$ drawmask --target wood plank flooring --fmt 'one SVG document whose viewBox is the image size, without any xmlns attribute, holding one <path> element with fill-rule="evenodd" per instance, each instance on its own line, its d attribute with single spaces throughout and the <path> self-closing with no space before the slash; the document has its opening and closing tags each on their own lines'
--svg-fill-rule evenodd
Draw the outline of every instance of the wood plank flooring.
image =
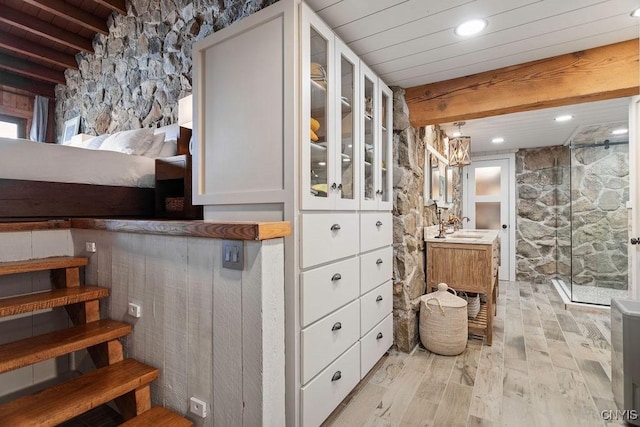
<svg viewBox="0 0 640 427">
<path fill-rule="evenodd" d="M 323 425 L 340 427 L 367 426 L 583 426 L 625 425 L 620 421 L 604 421 L 600 414 L 605 410 L 615 410 L 611 388 L 610 335 L 610 313 L 566 311 L 560 298 L 551 284 L 532 284 L 521 282 L 501 282 L 492 346 L 488 346 L 480 338 L 470 339 L 464 353 L 451 357 L 432 354 L 419 345 L 410 355 L 391 350 L 331 415 Z"/>
</svg>

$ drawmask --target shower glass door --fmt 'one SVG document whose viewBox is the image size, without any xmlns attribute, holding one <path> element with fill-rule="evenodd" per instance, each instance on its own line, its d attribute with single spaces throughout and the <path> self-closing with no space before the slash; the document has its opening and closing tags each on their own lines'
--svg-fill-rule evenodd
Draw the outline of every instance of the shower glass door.
<svg viewBox="0 0 640 427">
<path fill-rule="evenodd" d="M 571 205 L 571 299 L 575 302 L 609 305 L 612 297 L 626 298 L 628 294 L 629 265 L 628 260 L 628 242 L 629 212 L 626 206 L 629 196 L 629 153 L 627 141 L 612 142 L 608 141 L 600 143 L 571 146 Z"/>
</svg>

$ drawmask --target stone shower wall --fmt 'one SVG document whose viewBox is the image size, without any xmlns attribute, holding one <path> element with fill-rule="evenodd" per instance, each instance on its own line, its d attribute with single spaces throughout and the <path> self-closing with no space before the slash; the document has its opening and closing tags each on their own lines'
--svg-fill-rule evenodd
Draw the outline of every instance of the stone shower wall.
<svg viewBox="0 0 640 427">
<path fill-rule="evenodd" d="M 426 283 L 425 278 L 423 226 L 424 205 L 423 192 L 424 177 L 423 173 L 425 148 L 423 139 L 418 136 L 416 130 L 409 124 L 409 110 L 404 98 L 404 89 L 394 88 L 394 207 L 393 211 L 394 221 L 393 241 L 394 245 L 394 281 L 393 285 L 394 297 L 393 307 L 394 319 L 394 339 L 398 350 L 407 352 L 411 351 L 418 341 L 419 298 L 425 293 Z"/>
<path fill-rule="evenodd" d="M 516 192 L 517 196 L 516 207 L 516 280 L 534 283 L 542 283 L 557 275 L 570 275 L 570 231 L 569 154 L 569 148 L 562 146 L 522 150 L 516 152 Z"/>
<path fill-rule="evenodd" d="M 627 251 L 628 229 L 628 213 L 625 205 L 629 198 L 629 169 L 627 145 L 617 145 L 606 149 L 599 147 L 570 149 L 562 146 L 519 151 L 516 155 L 517 203 L 517 227 L 516 240 L 517 280 L 541 283 L 555 277 L 563 278 L 566 284 L 575 283 L 581 285 L 628 289 L 628 256 Z"/>
<path fill-rule="evenodd" d="M 628 144 L 610 146 L 607 150 L 603 147 L 579 148 L 572 150 L 572 185 L 573 253 L 572 276 L 574 284 L 619 289 L 627 289 L 628 285 L 628 214 L 625 203 L 629 200 L 629 165 Z"/>
<path fill-rule="evenodd" d="M 93 43 L 95 54 L 81 53 L 76 56 L 80 70 L 67 70 L 65 74 L 67 86 L 56 86 L 56 135 L 61 135 L 66 120 L 79 115 L 81 119 L 80 132 L 92 134 L 100 134 L 143 127 L 163 126 L 177 122 L 177 103 L 180 98 L 191 93 L 192 85 L 192 67 L 191 52 L 193 43 L 220 29 L 273 3 L 278 0 L 195 0 L 127 0 L 127 16 L 113 14 L 108 22 L 109 34 L 96 36 Z"/>
</svg>

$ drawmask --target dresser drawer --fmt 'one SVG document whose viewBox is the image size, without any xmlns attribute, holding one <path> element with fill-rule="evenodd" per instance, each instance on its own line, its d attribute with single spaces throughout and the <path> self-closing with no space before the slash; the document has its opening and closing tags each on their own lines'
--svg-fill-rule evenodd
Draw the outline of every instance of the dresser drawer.
<svg viewBox="0 0 640 427">
<path fill-rule="evenodd" d="M 360 256 L 360 262 L 361 282 L 360 291 L 361 295 L 366 293 L 392 278 L 393 262 L 393 247 L 387 247 Z"/>
<path fill-rule="evenodd" d="M 316 427 L 320 425 L 358 383 L 360 379 L 360 344 L 358 342 L 329 366 L 312 381 L 301 390 L 302 423 L 303 427 Z"/>
<path fill-rule="evenodd" d="M 389 315 L 360 340 L 361 344 L 361 378 L 363 378 L 369 371 L 393 344 L 393 314 Z"/>
<path fill-rule="evenodd" d="M 382 285 L 364 295 L 360 298 L 361 330 L 362 337 L 372 329 L 379 322 L 392 312 L 393 300 L 392 281 L 390 280 Z"/>
<path fill-rule="evenodd" d="M 301 349 L 302 368 L 301 373 L 302 382 L 304 385 L 360 338 L 360 324 L 359 303 L 357 299 L 345 307 L 326 317 L 314 324 L 302 330 Z"/>
<path fill-rule="evenodd" d="M 356 257 L 307 271 L 300 274 L 301 304 L 301 322 L 304 327 L 351 301 L 357 298 L 360 294 L 359 261 Z"/>
<path fill-rule="evenodd" d="M 387 212 L 360 213 L 360 251 L 364 252 L 392 244 L 393 222 L 391 213 Z"/>
<path fill-rule="evenodd" d="M 357 254 L 359 248 L 359 216 L 355 213 L 350 214 L 301 214 L 301 268 L 305 268 Z"/>
</svg>

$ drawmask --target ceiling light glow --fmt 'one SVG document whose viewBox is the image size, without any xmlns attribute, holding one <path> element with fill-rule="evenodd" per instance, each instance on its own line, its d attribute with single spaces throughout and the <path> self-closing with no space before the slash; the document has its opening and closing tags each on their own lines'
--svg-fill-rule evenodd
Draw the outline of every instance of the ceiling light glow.
<svg viewBox="0 0 640 427">
<path fill-rule="evenodd" d="M 488 24 L 486 20 L 482 19 L 472 19 L 462 23 L 455 28 L 454 33 L 458 36 L 465 37 L 475 35 L 479 33 L 485 29 Z"/>
<path fill-rule="evenodd" d="M 621 129 L 616 129 L 612 131 L 612 134 L 615 135 L 621 135 L 626 134 L 628 133 L 628 129 L 624 128 L 619 128 Z"/>
<path fill-rule="evenodd" d="M 555 117 L 555 119 L 554 120 L 558 122 L 565 122 L 570 120 L 574 117 L 572 115 L 568 115 L 568 114 L 566 115 L 562 115 Z"/>
<path fill-rule="evenodd" d="M 640 8 L 636 9 L 629 15 L 634 18 L 639 18 L 640 16 Z"/>
<path fill-rule="evenodd" d="M 461 132 L 459 131 L 457 131 L 453 133 L 453 137 L 457 137 L 461 136 Z"/>
<path fill-rule="evenodd" d="M 492 143 L 497 143 L 495 144 L 502 143 L 504 142 L 504 138 L 500 137 L 496 137 L 492 139 Z"/>
</svg>

